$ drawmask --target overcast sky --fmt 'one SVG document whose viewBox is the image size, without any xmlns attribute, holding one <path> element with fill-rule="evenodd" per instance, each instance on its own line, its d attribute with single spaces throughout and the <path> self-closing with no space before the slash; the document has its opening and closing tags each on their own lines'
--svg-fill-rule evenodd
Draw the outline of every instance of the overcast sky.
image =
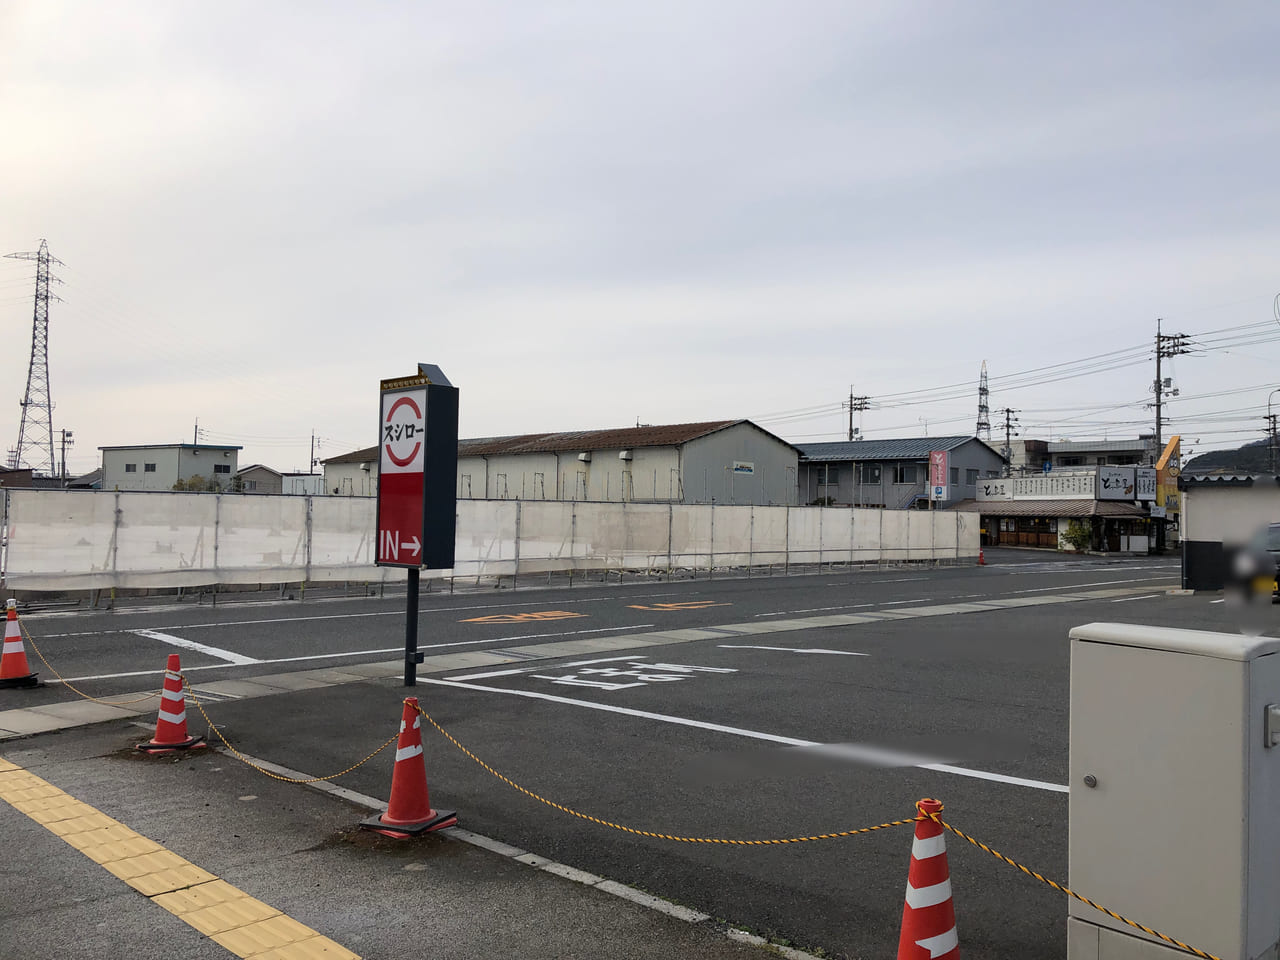
<svg viewBox="0 0 1280 960">
<path fill-rule="evenodd" d="M 0 5 L 0 253 L 35 250 L 43 237 L 62 262 L 48 337 L 55 430 L 73 430 L 72 473 L 98 466 L 100 445 L 192 440 L 244 444 L 240 462 L 304 471 L 314 430 L 324 458 L 376 443 L 377 381 L 436 362 L 460 389 L 463 437 L 748 417 L 794 442 L 844 438 L 849 389 L 872 400 L 860 423 L 868 438 L 973 433 L 981 362 L 990 364 L 992 420 L 1014 407 L 1026 437 L 1132 437 L 1148 423 L 1156 319 L 1213 347 L 1165 365 L 1179 391 L 1169 428 L 1201 451 L 1262 437 L 1269 392 L 1280 383 L 1280 331 L 1272 302 L 1280 292 L 1280 6 L 1275 3 L 755 2 L 180 3 L 8 0 Z M 16 445 L 31 342 L 33 263 L 0 259 L 0 450 Z M 1098 357 L 1032 377 L 1012 375 Z"/>
</svg>

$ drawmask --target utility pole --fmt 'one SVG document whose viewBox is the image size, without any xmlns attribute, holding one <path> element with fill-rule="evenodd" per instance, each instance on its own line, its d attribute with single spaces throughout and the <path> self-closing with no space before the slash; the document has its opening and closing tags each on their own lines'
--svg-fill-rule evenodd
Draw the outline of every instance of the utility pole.
<svg viewBox="0 0 1280 960">
<path fill-rule="evenodd" d="M 49 383 L 48 350 L 49 301 L 61 299 L 50 293 L 50 282 L 62 282 L 50 274 L 50 264 L 64 265 L 49 254 L 47 241 L 42 238 L 38 252 L 13 253 L 5 256 L 10 258 L 36 261 L 37 268 L 31 351 L 26 389 L 21 405 L 22 415 L 17 446 L 11 455 L 10 467 L 19 468 L 31 448 L 39 451 L 38 456 L 30 456 L 29 461 L 34 471 L 46 471 L 48 476 L 56 476 L 56 462 L 54 458 L 54 432 L 52 426 L 52 403 Z"/>
<path fill-rule="evenodd" d="M 1153 384 L 1155 417 L 1155 448 L 1153 465 L 1163 453 L 1162 428 L 1166 421 L 1162 412 L 1163 402 L 1166 391 L 1172 396 L 1177 396 L 1179 391 L 1172 387 L 1172 379 L 1162 377 L 1162 360 L 1191 352 L 1185 334 L 1163 335 L 1162 330 L 1162 320 L 1158 317 L 1156 340 L 1156 376 Z M 1156 554 L 1164 554 L 1166 542 L 1166 518 L 1156 518 Z"/>
<path fill-rule="evenodd" d="M 1018 435 L 1018 431 L 1014 428 L 1019 422 L 1015 414 L 1019 411 L 1007 407 L 997 412 L 1004 415 L 1005 442 L 1003 452 L 1005 459 L 1004 474 L 1006 478 L 1011 476 L 1012 472 L 1011 462 L 1012 456 L 1011 438 Z"/>
<path fill-rule="evenodd" d="M 848 430 L 847 439 L 853 441 L 858 432 L 854 426 L 854 416 L 855 412 L 861 413 L 869 409 L 870 401 L 869 396 L 854 396 L 851 384 L 848 402 L 842 402 L 842 407 L 846 407 L 849 412 Z"/>
<path fill-rule="evenodd" d="M 62 487 L 66 489 L 68 478 L 66 463 L 66 455 L 67 447 L 74 444 L 73 436 L 73 432 L 65 429 L 60 430 L 61 438 L 61 477 Z"/>
<path fill-rule="evenodd" d="M 315 433 L 313 428 L 311 435 L 311 448 L 308 473 L 313 474 L 317 462 L 315 456 Z"/>
<path fill-rule="evenodd" d="M 1156 446 L 1155 457 L 1159 457 L 1163 451 L 1162 428 L 1167 419 L 1162 414 L 1163 400 L 1166 390 L 1173 396 L 1178 396 L 1178 390 L 1172 388 L 1171 378 L 1162 378 L 1161 360 L 1191 352 L 1185 334 L 1165 335 L 1161 332 L 1162 320 L 1158 319 L 1156 341 L 1156 376 L 1153 386 L 1155 397 L 1155 434 Z"/>
<path fill-rule="evenodd" d="M 199 436 L 198 417 L 194 420 L 193 435 L 193 446 L 198 446 L 199 440 Z"/>
</svg>

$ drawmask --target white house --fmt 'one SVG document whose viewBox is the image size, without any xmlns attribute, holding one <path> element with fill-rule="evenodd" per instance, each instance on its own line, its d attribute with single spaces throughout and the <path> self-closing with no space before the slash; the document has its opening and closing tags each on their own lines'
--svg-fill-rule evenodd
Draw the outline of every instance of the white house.
<svg viewBox="0 0 1280 960">
<path fill-rule="evenodd" d="M 185 483 L 195 476 L 216 484 L 220 489 L 229 490 L 238 471 L 238 454 L 242 446 L 179 443 L 127 446 L 105 446 L 99 448 L 102 453 L 102 476 L 101 489 L 128 491 L 171 491 L 180 480 Z"/>
</svg>

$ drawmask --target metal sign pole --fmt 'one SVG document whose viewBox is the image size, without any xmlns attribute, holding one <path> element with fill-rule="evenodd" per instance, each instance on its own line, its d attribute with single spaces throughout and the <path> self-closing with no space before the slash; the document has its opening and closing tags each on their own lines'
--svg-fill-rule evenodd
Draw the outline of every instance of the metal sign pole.
<svg viewBox="0 0 1280 960">
<path fill-rule="evenodd" d="M 416 666 L 420 661 L 417 648 L 420 572 L 416 567 L 408 570 L 405 638 L 405 663 L 404 686 L 409 687 L 416 686 Z"/>
</svg>

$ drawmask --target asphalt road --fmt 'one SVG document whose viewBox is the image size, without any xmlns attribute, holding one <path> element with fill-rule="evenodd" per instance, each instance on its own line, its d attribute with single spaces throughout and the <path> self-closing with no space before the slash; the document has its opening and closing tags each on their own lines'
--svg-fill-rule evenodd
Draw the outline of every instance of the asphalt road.
<svg viewBox="0 0 1280 960">
<path fill-rule="evenodd" d="M 492 767 L 528 789 L 587 814 L 645 831 L 697 838 L 785 838 L 852 829 L 913 816 L 915 799 L 936 795 L 956 826 L 1049 876 L 1066 880 L 1069 629 L 1094 620 L 1234 630 L 1233 611 L 1210 596 L 1169 596 L 1177 581 L 1177 558 L 1067 560 L 1018 551 L 990 551 L 986 567 L 825 572 L 808 576 L 580 586 L 566 589 L 423 594 L 419 643 L 426 653 L 535 647 L 560 641 L 700 628 L 712 632 L 681 642 L 422 676 L 415 692 L 435 720 Z M 692 843 L 643 837 L 574 818 L 513 791 L 429 729 L 425 731 L 433 802 L 458 810 L 465 827 L 551 858 L 652 892 L 777 939 L 847 957 L 884 956 L 896 940 L 910 848 L 909 827 L 838 839 L 765 846 Z M 168 652 L 179 651 L 192 683 L 395 658 L 404 641 L 403 596 L 379 598 L 150 606 L 27 616 L 23 622 L 53 667 L 94 696 L 148 689 Z M 340 770 L 385 739 L 402 686 L 368 683 L 211 705 L 211 714 L 243 751 L 316 775 Z M 967 957 L 1065 956 L 1065 903 L 1060 895 L 951 837 L 951 863 L 962 946 Z M 343 778 L 344 786 L 376 796 L 387 795 L 386 771 L 371 764 Z M 69 692 L 54 683 L 25 702 L 69 700 Z M 867 613 L 868 622 L 823 626 L 820 617 Z M 762 633 L 716 635 L 715 626 L 757 624 Z M 1080 599 L 1080 593 L 1119 590 L 1123 595 Z"/>
</svg>

